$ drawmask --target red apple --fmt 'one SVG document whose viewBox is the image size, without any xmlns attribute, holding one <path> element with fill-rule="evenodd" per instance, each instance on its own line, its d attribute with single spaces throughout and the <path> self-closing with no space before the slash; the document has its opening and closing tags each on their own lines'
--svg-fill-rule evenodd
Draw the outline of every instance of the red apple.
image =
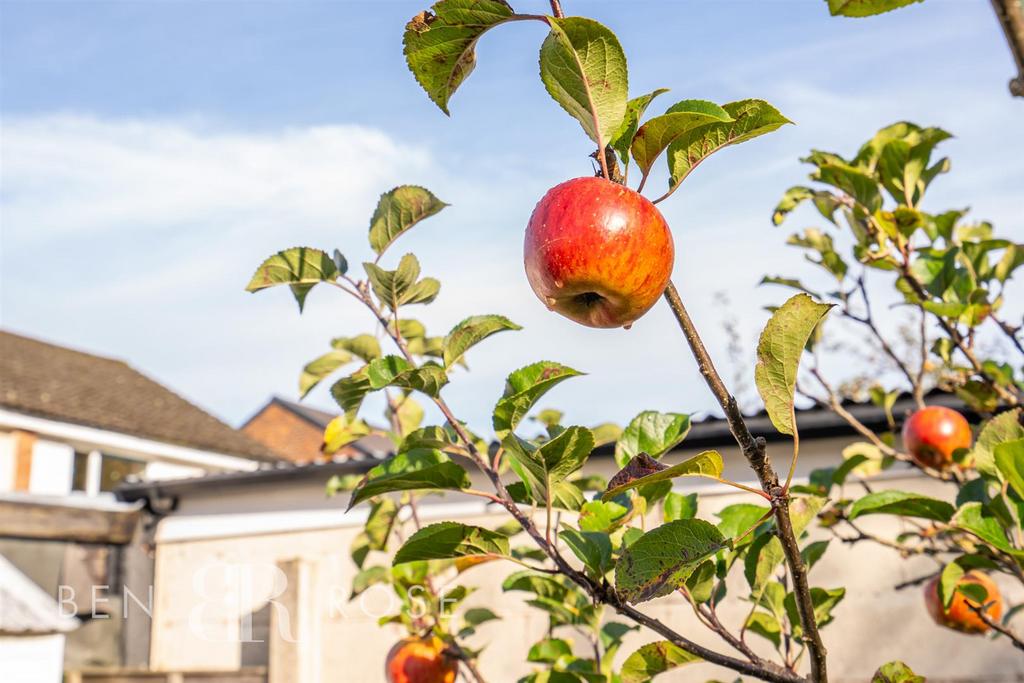
<svg viewBox="0 0 1024 683">
<path fill-rule="evenodd" d="M 668 284 L 674 261 L 673 239 L 665 219 L 650 201 L 623 185 L 596 177 L 584 177 L 567 181 L 549 190 L 534 209 L 526 231 L 524 257 L 527 277 L 535 293 L 548 308 L 583 325 L 601 328 L 628 327 L 653 306 Z"/>
<path fill-rule="evenodd" d="M 970 606 L 981 607 L 979 603 L 970 600 L 960 592 L 955 593 L 948 609 L 943 609 L 938 589 L 940 578 L 937 576 L 925 586 L 925 597 L 927 610 L 937 624 L 968 633 L 986 633 L 990 628 Z M 983 604 L 993 603 L 984 610 L 986 615 L 994 621 L 998 622 L 1002 615 L 1002 599 L 998 588 L 991 578 L 980 572 L 971 570 L 962 577 L 957 585 L 968 583 L 980 585 L 987 591 L 987 596 Z"/>
<path fill-rule="evenodd" d="M 434 636 L 422 638 L 412 637 L 403 639 L 393 646 L 386 659 L 385 669 L 387 683 L 454 683 L 458 672 L 458 661 L 445 652 L 444 642 Z"/>
<path fill-rule="evenodd" d="M 972 435 L 970 426 L 966 419 L 957 411 L 941 406 L 929 406 L 916 412 L 904 423 L 902 433 L 905 450 L 919 465 L 944 470 L 953 464 L 953 454 L 958 449 L 971 447 Z"/>
</svg>

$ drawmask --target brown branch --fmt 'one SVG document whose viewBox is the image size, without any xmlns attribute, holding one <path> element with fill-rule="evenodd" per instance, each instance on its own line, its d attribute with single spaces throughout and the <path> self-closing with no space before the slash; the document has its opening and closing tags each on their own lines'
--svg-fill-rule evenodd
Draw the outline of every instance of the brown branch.
<svg viewBox="0 0 1024 683">
<path fill-rule="evenodd" d="M 1024 354 L 1024 345 L 1022 345 L 1021 340 L 1016 336 L 1021 329 L 1020 327 L 1014 327 L 1002 320 L 992 315 L 992 320 L 997 324 L 1007 337 L 1009 337 L 1013 344 L 1021 354 Z"/>
<path fill-rule="evenodd" d="M 994 11 L 1002 29 L 1016 65 L 1018 74 L 1008 82 L 1011 95 L 1018 97 L 1024 97 L 1024 8 L 1019 0 L 991 0 Z"/>
<path fill-rule="evenodd" d="M 1024 641 L 1011 630 L 990 617 L 987 612 L 993 603 L 987 603 L 982 606 L 977 606 L 968 601 L 966 604 L 987 625 L 999 633 L 1007 637 L 1017 649 L 1024 650 Z"/>
<path fill-rule="evenodd" d="M 1007 403 L 1011 406 L 1019 405 L 1019 400 L 1017 396 L 995 382 L 987 375 L 968 342 L 956 327 L 950 324 L 942 315 L 932 314 L 947 335 L 958 349 L 968 361 L 977 376 L 991 388 Z M 908 283 L 915 294 L 922 302 L 928 301 L 931 297 L 910 269 L 909 259 L 906 253 L 900 265 L 900 271 L 903 279 Z M 918 305 L 924 310 L 923 305 Z"/>
<path fill-rule="evenodd" d="M 570 565 L 553 544 L 548 543 L 531 518 L 512 500 L 497 471 L 490 467 L 484 454 L 480 453 L 471 437 L 443 399 L 439 396 L 430 398 L 468 450 L 471 458 L 491 482 L 497 493 L 498 503 L 503 506 L 555 565 L 559 572 L 581 587 L 594 599 L 610 606 L 637 623 L 648 627 L 682 649 L 707 661 L 771 683 L 806 683 L 805 679 L 771 662 L 761 660 L 757 663 L 748 662 L 734 658 L 698 644 L 675 631 L 658 620 L 644 614 L 622 600 L 613 588 L 604 583 L 598 585 Z M 346 278 L 355 286 L 359 299 L 373 314 L 406 359 L 411 363 L 416 362 L 396 326 L 391 326 L 382 311 L 374 302 L 365 283 L 356 283 Z"/>
<path fill-rule="evenodd" d="M 863 301 L 865 310 L 863 317 L 853 315 L 847 302 L 841 310 L 842 316 L 864 325 L 868 328 L 884 352 L 893 362 L 906 378 L 910 385 L 915 400 L 920 408 L 924 407 L 919 379 L 914 376 L 904 362 L 896 353 L 877 327 L 874 320 L 872 310 L 863 275 L 857 278 L 857 287 Z"/>
<path fill-rule="evenodd" d="M 561 4 L 560 0 L 550 0 L 550 4 L 552 12 L 554 17 L 559 18 L 564 18 L 564 13 Z"/>
<path fill-rule="evenodd" d="M 789 495 L 779 484 L 778 476 L 767 459 L 765 439 L 752 436 L 735 399 L 729 392 L 716 369 L 708 352 L 673 283 L 669 282 L 664 295 L 690 347 L 705 381 L 725 413 L 730 430 L 765 492 L 770 495 L 779 538 L 792 576 L 797 609 L 810 656 L 811 666 L 811 680 L 821 683 L 827 682 L 827 651 L 821 637 L 815 617 L 807 575 L 789 513 Z"/>
</svg>

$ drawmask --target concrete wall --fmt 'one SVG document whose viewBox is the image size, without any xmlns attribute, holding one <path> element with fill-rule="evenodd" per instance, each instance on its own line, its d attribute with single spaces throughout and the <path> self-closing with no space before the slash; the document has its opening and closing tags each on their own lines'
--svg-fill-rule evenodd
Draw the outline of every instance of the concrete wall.
<svg viewBox="0 0 1024 683">
<path fill-rule="evenodd" d="M 307 635 L 295 657 L 304 658 L 305 683 L 381 681 L 381 665 L 391 644 L 403 634 L 397 627 L 378 627 L 377 618 L 391 607 L 388 590 L 372 590 L 354 603 L 345 602 L 355 570 L 347 550 L 359 527 L 358 511 L 343 515 L 340 500 L 324 500 L 320 481 L 272 488 L 255 484 L 238 491 L 219 490 L 182 498 L 178 514 L 161 522 L 157 536 L 156 595 L 150 664 L 157 669 L 235 669 L 244 660 L 239 639 L 251 614 L 253 639 L 260 640 L 269 610 L 271 626 L 284 621 Z M 1019 680 L 1024 677 L 1024 659 L 1004 641 L 962 636 L 935 626 L 925 612 L 920 587 L 894 592 L 894 584 L 934 571 L 934 563 L 924 557 L 905 562 L 890 550 L 867 544 L 847 546 L 834 541 L 824 560 L 811 572 L 812 585 L 827 587 L 846 585 L 851 596 L 836 609 L 836 621 L 823 632 L 830 651 L 833 680 L 866 680 L 878 665 L 898 657 L 932 680 Z M 462 577 L 479 588 L 463 607 L 488 606 L 504 618 L 482 626 L 474 645 L 488 645 L 480 662 L 489 680 L 510 681 L 531 670 L 524 660 L 528 646 L 545 634 L 546 615 L 523 605 L 519 596 L 500 592 L 501 579 L 518 567 L 496 561 L 473 568 Z M 680 599 L 668 598 L 643 605 L 646 611 L 700 642 L 726 649 L 696 623 L 689 608 Z M 480 505 L 451 497 L 444 502 L 422 508 L 426 519 L 456 518 L 467 523 L 496 526 L 504 517 L 485 513 Z M 700 516 L 714 520 L 714 512 L 731 503 L 760 499 L 699 480 L 687 480 L 683 491 L 701 490 Z M 906 472 L 874 485 L 948 496 L 949 492 L 938 484 Z M 843 441 L 807 443 L 801 471 L 835 461 Z M 726 671 L 702 663 L 658 680 L 701 681 L 729 675 Z M 892 537 L 900 532 L 898 520 L 879 517 L 866 521 L 865 526 Z M 721 613 L 726 624 L 739 625 L 749 607 L 735 599 Z M 285 592 L 280 577 L 303 571 L 301 595 Z M 1024 599 L 1019 585 L 998 579 L 1010 605 Z M 657 639 L 652 633 L 634 634 L 619 656 L 620 661 L 636 646 Z M 739 454 L 726 454 L 732 476 L 748 480 Z M 735 570 L 729 592 L 734 596 L 745 595 L 743 573 Z M 303 614 L 281 618 L 280 606 L 289 604 Z M 244 651 L 268 654 L 259 643 L 248 643 Z M 788 447 L 773 448 L 775 459 L 787 458 Z M 610 463 L 593 463 L 589 470 L 614 470 Z"/>
</svg>

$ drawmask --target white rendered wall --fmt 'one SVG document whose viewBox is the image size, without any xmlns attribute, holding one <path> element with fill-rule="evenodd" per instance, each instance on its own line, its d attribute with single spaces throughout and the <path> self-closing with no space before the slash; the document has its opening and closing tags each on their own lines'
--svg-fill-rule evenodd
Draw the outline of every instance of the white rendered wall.
<svg viewBox="0 0 1024 683">
<path fill-rule="evenodd" d="M 61 683 L 63 675 L 63 662 L 64 636 L 60 634 L 38 636 L 0 636 L 0 662 L 2 662 L 2 679 L 4 683 Z"/>
</svg>

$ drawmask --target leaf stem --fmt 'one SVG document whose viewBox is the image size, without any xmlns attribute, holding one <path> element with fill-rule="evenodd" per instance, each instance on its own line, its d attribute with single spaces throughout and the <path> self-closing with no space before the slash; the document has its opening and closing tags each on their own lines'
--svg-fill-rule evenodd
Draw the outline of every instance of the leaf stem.
<svg viewBox="0 0 1024 683">
<path fill-rule="evenodd" d="M 762 490 L 747 486 L 731 480 L 719 477 L 714 477 L 713 479 L 718 482 L 745 491 L 755 494 L 769 501 L 771 500 L 771 496 L 769 494 Z"/>
</svg>

